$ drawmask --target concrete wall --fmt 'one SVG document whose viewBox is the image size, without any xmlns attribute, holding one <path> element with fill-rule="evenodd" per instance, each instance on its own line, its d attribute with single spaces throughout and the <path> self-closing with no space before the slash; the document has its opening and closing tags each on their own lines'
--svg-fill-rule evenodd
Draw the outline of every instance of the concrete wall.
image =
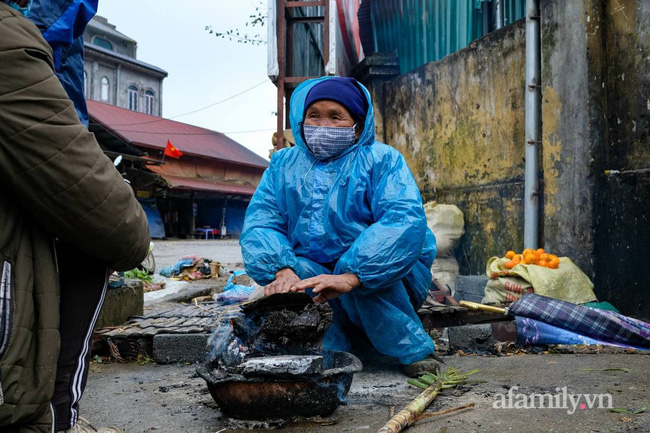
<svg viewBox="0 0 650 433">
<path fill-rule="evenodd" d="M 650 3 L 642 0 L 586 0 L 575 2 L 560 0 L 542 0 L 543 164 L 544 186 L 544 240 L 546 246 L 570 255 L 594 280 L 596 293 L 600 300 L 608 300 L 624 313 L 646 319 L 650 318 L 650 277 L 643 257 L 650 244 L 650 77 Z M 620 174 L 607 175 L 605 170 L 621 170 Z"/>
<path fill-rule="evenodd" d="M 87 98 L 98 101 L 104 102 L 124 108 L 128 108 L 128 87 L 132 84 L 139 88 L 138 111 L 145 112 L 145 92 L 150 89 L 154 94 L 154 116 L 162 116 L 162 101 L 163 79 L 144 71 L 125 62 L 111 63 L 103 58 L 99 59 L 87 50 L 84 69 L 89 81 Z M 108 101 L 101 101 L 101 80 L 104 76 L 108 78 L 110 88 Z"/>
<path fill-rule="evenodd" d="M 570 2 L 562 0 L 541 0 L 542 28 L 542 162 L 544 184 L 542 200 L 545 208 L 542 216 L 544 227 L 542 234 L 545 248 L 562 255 L 568 255 L 587 275 L 594 276 L 595 196 L 596 160 L 603 147 L 604 133 L 602 118 L 603 97 L 602 86 L 602 26 L 597 25 L 602 2 L 589 0 Z"/>
<path fill-rule="evenodd" d="M 425 199 L 458 205 L 465 214 L 466 233 L 461 242 L 461 274 L 479 274 L 484 272 L 488 257 L 505 253 L 509 248 L 521 248 L 523 243 L 524 97 L 525 35 L 523 22 L 518 22 L 471 44 L 465 49 L 392 80 L 384 85 L 383 124 L 377 126 L 384 136 L 383 140 L 403 152 L 416 177 Z"/>
<path fill-rule="evenodd" d="M 650 243 L 650 60 L 650 2 L 642 0 L 541 0 L 542 46 L 542 144 L 540 148 L 540 245 L 556 254 L 570 257 L 593 279 L 598 299 L 610 301 L 625 314 L 650 319 L 650 282 L 645 259 Z M 463 50 L 381 84 L 381 92 L 371 88 L 375 109 L 379 111 L 378 137 L 404 153 L 426 199 L 457 204 L 465 213 L 466 229 L 459 254 L 462 274 L 483 274 L 488 257 L 523 247 L 523 220 L 525 24 L 523 20 L 480 39 Z M 607 169 L 620 170 L 620 174 L 604 174 Z"/>
<path fill-rule="evenodd" d="M 598 120 L 606 119 L 606 128 L 599 169 L 594 174 L 598 188 L 596 226 L 596 282 L 599 296 L 608 299 L 623 311 L 643 317 L 650 322 L 650 278 L 647 254 L 650 246 L 650 2 L 642 0 L 608 0 L 599 24 L 604 30 L 606 57 L 604 71 L 606 98 L 605 116 Z M 607 169 L 621 170 L 621 174 L 608 176 L 602 173 Z"/>
</svg>

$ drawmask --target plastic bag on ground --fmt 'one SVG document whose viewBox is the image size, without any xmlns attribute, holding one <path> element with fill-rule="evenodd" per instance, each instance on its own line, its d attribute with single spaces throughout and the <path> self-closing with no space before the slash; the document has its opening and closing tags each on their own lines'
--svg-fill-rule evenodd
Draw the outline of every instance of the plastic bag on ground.
<svg viewBox="0 0 650 433">
<path fill-rule="evenodd" d="M 223 305 L 229 305 L 243 302 L 249 299 L 256 287 L 252 285 L 250 286 L 234 284 L 232 281 L 235 276 L 244 275 L 246 271 L 234 271 L 228 280 L 223 292 L 219 293 L 214 296 L 215 300 Z"/>
</svg>

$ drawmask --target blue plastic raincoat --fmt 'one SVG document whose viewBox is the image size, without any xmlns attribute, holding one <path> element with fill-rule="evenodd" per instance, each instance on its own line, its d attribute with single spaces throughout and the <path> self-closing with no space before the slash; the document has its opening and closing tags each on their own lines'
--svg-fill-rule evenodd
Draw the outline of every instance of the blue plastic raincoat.
<svg viewBox="0 0 650 433">
<path fill-rule="evenodd" d="M 367 89 L 361 85 L 369 106 L 364 129 L 357 143 L 330 161 L 316 160 L 304 141 L 301 126 L 306 95 L 314 85 L 328 77 L 305 81 L 292 95 L 290 119 L 296 146 L 275 152 L 247 210 L 243 232 L 240 240 L 246 271 L 258 284 L 265 285 L 271 283 L 280 269 L 291 268 L 302 279 L 322 274 L 356 274 L 362 285 L 331 301 L 334 312 L 334 323 L 327 331 L 323 345 L 329 350 L 351 350 L 357 332 L 361 330 L 380 353 L 397 357 L 403 365 L 417 361 L 434 352 L 433 342 L 424 329 L 415 311 L 422 304 L 428 293 L 432 279 L 430 268 L 435 257 L 436 243 L 434 235 L 428 228 L 418 187 L 403 157 L 396 149 L 375 141 L 373 109 Z"/>
<path fill-rule="evenodd" d="M 86 25 L 96 13 L 98 5 L 98 0 L 34 0 L 30 13 L 28 17 L 40 30 L 44 38 L 52 48 L 55 72 L 69 97 L 73 102 L 81 123 L 88 127 L 88 115 L 84 92 L 84 46 L 83 35 Z"/>
</svg>

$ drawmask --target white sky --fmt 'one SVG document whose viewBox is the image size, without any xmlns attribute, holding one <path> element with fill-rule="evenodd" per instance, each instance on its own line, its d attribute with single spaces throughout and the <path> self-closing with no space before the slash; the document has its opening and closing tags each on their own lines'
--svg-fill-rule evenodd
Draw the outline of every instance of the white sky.
<svg viewBox="0 0 650 433">
<path fill-rule="evenodd" d="M 206 25 L 220 31 L 238 28 L 252 36 L 258 33 L 266 40 L 267 27 L 245 27 L 246 22 L 260 4 L 260 0 L 198 0 L 191 2 L 163 0 L 100 0 L 98 14 L 104 17 L 122 33 L 138 42 L 137 59 L 167 70 L 169 75 L 163 82 L 163 117 L 168 118 L 189 112 L 228 98 L 261 83 L 258 87 L 242 95 L 200 112 L 176 118 L 174 120 L 222 132 L 267 160 L 271 145 L 271 137 L 276 127 L 276 86 L 267 78 L 267 48 L 265 44 L 256 46 L 218 38 L 206 31 Z M 263 132 L 239 133 L 254 130 L 268 130 Z"/>
</svg>

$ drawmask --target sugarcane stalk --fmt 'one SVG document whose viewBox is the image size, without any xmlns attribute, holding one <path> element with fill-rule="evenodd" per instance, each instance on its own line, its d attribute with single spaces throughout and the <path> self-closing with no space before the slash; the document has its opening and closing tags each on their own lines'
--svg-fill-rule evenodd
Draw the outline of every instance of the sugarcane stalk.
<svg viewBox="0 0 650 433">
<path fill-rule="evenodd" d="M 421 377 L 419 382 L 415 383 L 411 380 L 408 382 L 417 386 L 428 385 L 425 390 L 412 401 L 403 409 L 392 417 L 377 433 L 398 433 L 415 422 L 422 413 L 430 404 L 442 389 L 446 389 L 451 388 L 466 381 L 468 376 L 477 372 L 479 370 L 473 370 L 466 373 L 462 373 L 451 366 L 447 371 L 438 375 L 430 373 Z M 427 384 L 433 379 L 433 383 Z"/>
<path fill-rule="evenodd" d="M 505 308 L 490 306 L 478 303 L 467 301 L 460 301 L 458 305 L 474 310 L 481 310 L 489 312 L 500 313 L 506 315 L 506 310 Z"/>
<path fill-rule="evenodd" d="M 459 407 L 446 409 L 435 412 L 424 414 L 419 415 L 416 419 L 416 421 L 446 414 L 462 410 L 476 406 L 475 405 L 475 403 L 470 403 L 466 405 L 464 405 Z"/>
<path fill-rule="evenodd" d="M 439 381 L 431 385 L 403 409 L 392 417 L 383 427 L 378 430 L 378 433 L 398 433 L 416 421 L 418 415 L 420 415 L 436 397 L 442 388 L 443 381 Z"/>
</svg>

